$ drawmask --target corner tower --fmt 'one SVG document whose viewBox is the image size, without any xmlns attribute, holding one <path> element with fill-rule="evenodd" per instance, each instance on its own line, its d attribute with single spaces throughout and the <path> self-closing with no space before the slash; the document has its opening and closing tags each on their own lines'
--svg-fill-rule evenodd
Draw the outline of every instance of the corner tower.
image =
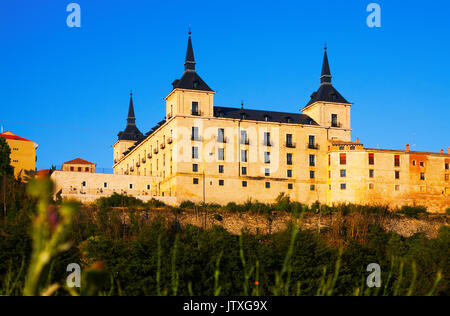
<svg viewBox="0 0 450 316">
<path fill-rule="evenodd" d="M 329 64 L 327 52 L 327 47 L 325 47 L 322 69 L 320 80 L 321 82 L 319 89 L 311 95 L 311 99 L 303 109 L 302 112 L 312 118 L 321 126 L 329 128 L 329 139 L 335 139 L 347 141 L 351 141 L 351 104 L 332 86 L 332 77 Z"/>
<path fill-rule="evenodd" d="M 133 95 L 130 91 L 130 99 L 128 112 L 127 123 L 125 130 L 118 133 L 118 141 L 113 145 L 114 151 L 114 164 L 123 157 L 124 153 L 127 151 L 138 142 L 142 141 L 145 137 L 140 131 L 137 127 L 135 122 L 136 120 L 133 101 Z"/>
<path fill-rule="evenodd" d="M 214 116 L 213 103 L 213 98 L 215 93 L 201 78 L 196 71 L 196 65 L 192 43 L 191 34 L 189 30 L 189 35 L 184 67 L 185 69 L 183 76 L 172 83 L 173 89 L 169 95 L 165 98 L 166 102 L 166 117 L 168 120 L 178 115 L 193 116 Z"/>
</svg>

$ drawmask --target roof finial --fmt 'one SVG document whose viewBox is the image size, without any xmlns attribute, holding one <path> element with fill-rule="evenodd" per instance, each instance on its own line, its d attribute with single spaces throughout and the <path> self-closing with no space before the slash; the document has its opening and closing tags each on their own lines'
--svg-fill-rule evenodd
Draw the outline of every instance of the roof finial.
<svg viewBox="0 0 450 316">
<path fill-rule="evenodd" d="M 329 64 L 327 53 L 327 45 L 325 45 L 324 52 L 323 64 L 322 69 L 321 75 L 320 80 L 321 78 L 321 84 L 331 84 L 331 80 L 332 78 L 330 69 Z"/>
<path fill-rule="evenodd" d="M 132 98 L 133 93 L 132 88 L 130 91 L 130 95 Z"/>
<path fill-rule="evenodd" d="M 325 41 L 324 50 L 327 51 L 327 43 Z"/>
<path fill-rule="evenodd" d="M 241 104 L 241 108 L 243 111 L 244 107 L 244 102 L 242 99 Z"/>
<path fill-rule="evenodd" d="M 188 33 L 190 37 L 192 33 L 191 30 L 191 26 L 190 23 L 188 29 L 189 29 Z"/>
</svg>

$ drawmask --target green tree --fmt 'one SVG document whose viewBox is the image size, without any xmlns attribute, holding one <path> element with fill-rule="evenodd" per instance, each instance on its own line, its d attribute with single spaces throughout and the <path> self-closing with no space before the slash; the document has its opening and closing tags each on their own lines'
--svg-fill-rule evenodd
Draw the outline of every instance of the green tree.
<svg viewBox="0 0 450 316">
<path fill-rule="evenodd" d="M 13 169 L 11 165 L 10 157 L 11 151 L 9 146 L 4 138 L 0 137 L 0 175 L 2 182 L 3 209 L 3 213 L 6 219 L 6 211 L 7 213 L 6 204 L 6 183 L 7 177 L 11 176 L 13 173 Z"/>
</svg>

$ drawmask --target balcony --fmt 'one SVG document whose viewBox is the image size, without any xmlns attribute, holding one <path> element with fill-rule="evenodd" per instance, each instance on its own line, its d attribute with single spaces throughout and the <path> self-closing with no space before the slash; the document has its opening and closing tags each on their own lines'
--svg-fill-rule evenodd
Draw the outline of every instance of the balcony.
<svg viewBox="0 0 450 316">
<path fill-rule="evenodd" d="M 250 145 L 250 142 L 248 138 L 244 139 L 241 139 L 241 145 Z"/>
<path fill-rule="evenodd" d="M 146 161 L 146 158 L 144 158 L 146 157 L 142 158 L 142 163 L 144 163 L 145 165 Z"/>
<path fill-rule="evenodd" d="M 193 116 L 201 116 L 201 111 L 192 111 L 191 114 Z"/>
<path fill-rule="evenodd" d="M 114 159 L 114 164 L 116 164 L 118 160 L 116 159 Z"/>
<path fill-rule="evenodd" d="M 342 123 L 334 122 L 332 122 L 331 125 L 331 127 L 336 128 L 342 128 Z"/>
<path fill-rule="evenodd" d="M 307 149 L 318 150 L 319 148 L 319 144 L 308 144 L 307 147 Z"/>
<path fill-rule="evenodd" d="M 152 158 L 152 153 L 151 152 L 147 154 L 147 158 L 150 159 Z"/>
<path fill-rule="evenodd" d="M 154 154 L 158 154 L 159 151 L 158 148 L 155 148 L 154 150 Z"/>
<path fill-rule="evenodd" d="M 285 147 L 290 148 L 296 148 L 296 143 L 290 142 L 286 142 L 285 145 Z"/>
<path fill-rule="evenodd" d="M 160 146 L 161 149 L 165 149 L 165 144 L 163 143 L 161 143 Z"/>
<path fill-rule="evenodd" d="M 140 162 L 137 162 L 136 165 L 137 169 L 138 168 L 141 166 Z"/>
<path fill-rule="evenodd" d="M 263 142 L 263 146 L 271 147 L 272 145 L 273 144 L 269 141 L 271 140 L 267 141 L 265 141 Z"/>
<path fill-rule="evenodd" d="M 201 137 L 197 135 L 191 135 L 191 140 L 194 141 L 201 141 Z"/>
<path fill-rule="evenodd" d="M 168 144 L 172 144 L 173 142 L 173 141 L 172 137 L 169 137 L 167 141 Z"/>
<path fill-rule="evenodd" d="M 223 144 L 227 143 L 227 138 L 225 137 L 217 137 L 216 140 L 218 143 L 225 143 Z"/>
<path fill-rule="evenodd" d="M 130 170 L 130 172 L 134 172 L 135 168 L 134 170 L 134 167 L 131 167 Z"/>
</svg>

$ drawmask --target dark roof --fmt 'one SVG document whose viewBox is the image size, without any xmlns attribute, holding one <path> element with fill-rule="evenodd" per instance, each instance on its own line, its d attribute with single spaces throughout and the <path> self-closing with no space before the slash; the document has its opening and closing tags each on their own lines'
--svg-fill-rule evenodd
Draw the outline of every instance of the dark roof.
<svg viewBox="0 0 450 316">
<path fill-rule="evenodd" d="M 310 125 L 318 125 L 314 120 L 307 115 L 303 114 L 293 113 L 277 112 L 269 111 L 253 110 L 236 108 L 222 107 L 214 107 L 214 117 L 220 117 L 236 119 L 242 119 L 254 121 L 265 121 L 283 123 L 297 124 Z"/>
<path fill-rule="evenodd" d="M 130 95 L 130 100 L 128 114 L 127 121 L 127 125 L 124 131 L 118 133 L 118 136 L 119 140 L 123 140 L 138 141 L 142 139 L 144 139 L 144 135 L 140 132 L 135 123 L 136 118 L 135 118 L 133 101 L 132 94 L 131 92 Z"/>
<path fill-rule="evenodd" d="M 174 89 L 178 88 L 183 89 L 195 90 L 206 91 L 213 91 L 201 78 L 196 72 L 195 68 L 196 64 L 194 56 L 191 37 L 191 33 L 189 31 L 189 36 L 187 49 L 185 61 L 185 71 L 183 75 L 180 79 L 175 80 L 172 84 Z"/>
<path fill-rule="evenodd" d="M 333 87 L 332 82 L 332 77 L 329 64 L 327 53 L 327 48 L 325 48 L 321 75 L 320 80 L 321 80 L 321 84 L 318 90 L 311 95 L 311 99 L 306 106 L 306 107 L 316 102 L 321 101 L 328 102 L 349 104 L 349 102 Z"/>
</svg>

